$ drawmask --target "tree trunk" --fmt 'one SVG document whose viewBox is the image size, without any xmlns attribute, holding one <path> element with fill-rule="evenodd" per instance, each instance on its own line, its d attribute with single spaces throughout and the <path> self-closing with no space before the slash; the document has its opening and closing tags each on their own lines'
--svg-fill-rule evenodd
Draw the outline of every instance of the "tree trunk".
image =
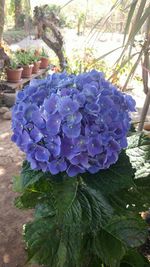
<svg viewBox="0 0 150 267">
<path fill-rule="evenodd" d="M 45 31 L 43 32 L 41 36 L 44 42 L 54 51 L 58 58 L 60 63 L 60 66 L 61 70 L 64 70 L 66 66 L 66 62 L 63 51 L 63 38 L 60 31 L 59 30 L 55 25 L 55 24 L 50 21 L 46 19 L 43 19 L 42 22 L 41 26 L 39 22 L 39 27 L 42 28 L 42 24 L 47 28 L 47 27 L 50 28 L 53 34 L 53 36 L 48 38 L 46 35 Z"/>
<path fill-rule="evenodd" d="M 4 22 L 4 14 L 5 0 L 0 0 L 0 45 L 1 43 L 3 38 L 3 34 Z"/>
<path fill-rule="evenodd" d="M 35 25 L 37 26 L 38 34 L 38 38 L 42 38 L 43 41 L 54 51 L 58 58 L 59 59 L 60 65 L 61 70 L 64 70 L 66 67 L 67 62 L 66 61 L 64 54 L 63 48 L 64 40 L 63 42 L 63 37 L 59 29 L 59 25 L 57 16 L 53 13 L 49 14 L 49 16 L 44 17 L 44 9 L 43 9 L 40 7 L 35 7 L 34 12 L 34 17 Z"/>
<path fill-rule="evenodd" d="M 66 66 L 66 64 L 65 60 L 64 55 L 61 49 L 58 49 L 57 43 L 56 42 L 56 46 L 54 42 L 50 42 L 52 41 L 44 35 L 42 35 L 42 40 L 54 51 L 57 56 L 59 60 L 61 70 L 64 70 Z"/>
<path fill-rule="evenodd" d="M 15 10 L 15 27 L 16 29 L 19 28 L 20 24 L 19 26 L 19 19 L 22 12 L 22 7 L 21 0 L 14 0 Z"/>
</svg>

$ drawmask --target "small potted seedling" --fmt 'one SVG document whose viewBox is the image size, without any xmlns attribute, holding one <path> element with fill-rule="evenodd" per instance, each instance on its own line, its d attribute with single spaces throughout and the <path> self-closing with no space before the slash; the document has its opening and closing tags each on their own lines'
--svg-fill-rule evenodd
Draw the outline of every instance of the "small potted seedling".
<svg viewBox="0 0 150 267">
<path fill-rule="evenodd" d="M 21 79 L 21 77 L 23 69 L 22 66 L 21 68 L 16 57 L 14 53 L 10 59 L 10 62 L 8 67 L 6 68 L 7 80 L 9 82 L 16 83 L 20 81 Z"/>
<path fill-rule="evenodd" d="M 22 78 L 30 78 L 32 76 L 32 72 L 33 66 L 31 58 L 31 52 L 29 51 L 21 50 L 17 52 L 17 57 L 19 62 L 23 69 L 22 74 Z"/>
<path fill-rule="evenodd" d="M 42 69 L 46 69 L 48 67 L 49 63 L 49 57 L 47 53 L 45 51 L 43 47 L 42 50 L 42 51 L 40 55 L 41 57 L 40 58 L 41 62 L 40 67 Z"/>
<path fill-rule="evenodd" d="M 37 74 L 40 68 L 41 60 L 40 59 L 40 55 L 36 50 L 32 53 L 32 57 L 31 55 L 32 59 L 33 65 L 32 73 L 34 74 Z"/>
</svg>

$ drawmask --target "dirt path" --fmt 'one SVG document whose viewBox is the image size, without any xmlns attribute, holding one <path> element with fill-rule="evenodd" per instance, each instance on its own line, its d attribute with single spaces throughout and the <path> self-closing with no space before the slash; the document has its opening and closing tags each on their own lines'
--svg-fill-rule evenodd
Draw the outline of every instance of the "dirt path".
<svg viewBox="0 0 150 267">
<path fill-rule="evenodd" d="M 0 267 L 23 267 L 25 263 L 26 259 L 26 255 L 24 247 L 25 247 L 22 238 L 22 226 L 25 222 L 30 221 L 32 217 L 30 211 L 22 211 L 15 208 L 13 203 L 15 198 L 18 195 L 12 191 L 12 175 L 18 175 L 23 157 L 23 153 L 19 151 L 15 144 L 10 141 L 11 133 L 11 125 L 10 121 L 0 121 Z M 32 267 L 36 267 L 38 266 L 32 265 Z"/>
</svg>

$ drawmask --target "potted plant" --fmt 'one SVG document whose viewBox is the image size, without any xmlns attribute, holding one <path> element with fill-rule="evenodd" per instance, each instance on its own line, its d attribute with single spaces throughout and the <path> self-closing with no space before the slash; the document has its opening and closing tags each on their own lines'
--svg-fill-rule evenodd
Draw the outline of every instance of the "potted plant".
<svg viewBox="0 0 150 267">
<path fill-rule="evenodd" d="M 34 51 L 31 56 L 33 65 L 32 73 L 35 74 L 37 74 L 40 68 L 41 60 L 40 59 L 40 55 L 36 53 L 38 52 Z"/>
<path fill-rule="evenodd" d="M 22 78 L 30 78 L 32 76 L 32 72 L 33 66 L 31 59 L 31 52 L 29 51 L 21 50 L 16 53 L 18 60 L 20 64 L 23 68 L 22 74 Z"/>
<path fill-rule="evenodd" d="M 16 57 L 14 53 L 10 59 L 10 62 L 9 67 L 6 68 L 7 80 L 9 82 L 16 83 L 20 81 L 21 79 L 21 77 L 23 69 L 22 66 L 21 68 Z"/>
<path fill-rule="evenodd" d="M 43 47 L 42 50 L 40 57 L 41 55 L 40 59 L 41 61 L 40 68 L 42 69 L 46 69 L 48 67 L 49 63 L 49 57 L 47 53 L 45 51 Z"/>
</svg>

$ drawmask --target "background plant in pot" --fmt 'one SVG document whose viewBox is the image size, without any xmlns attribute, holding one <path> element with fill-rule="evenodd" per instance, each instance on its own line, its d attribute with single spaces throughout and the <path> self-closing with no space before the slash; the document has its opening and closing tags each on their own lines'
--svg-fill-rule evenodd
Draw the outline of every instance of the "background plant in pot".
<svg viewBox="0 0 150 267">
<path fill-rule="evenodd" d="M 42 69 L 46 69 L 48 67 L 49 63 L 49 57 L 47 53 L 45 51 L 43 47 L 42 49 L 42 53 L 41 51 L 40 58 L 41 62 L 40 67 Z"/>
<path fill-rule="evenodd" d="M 7 80 L 8 82 L 12 82 L 16 83 L 20 81 L 21 79 L 21 77 L 23 69 L 20 65 L 17 58 L 15 54 L 12 54 L 10 58 L 10 62 L 8 67 L 6 68 Z"/>
<path fill-rule="evenodd" d="M 135 101 L 128 95 L 122 93 L 113 85 L 105 79 L 103 73 L 93 71 L 75 76 L 63 73 L 50 75 L 42 80 L 33 80 L 30 85 L 18 94 L 16 104 L 13 109 L 12 129 L 14 133 L 12 139 L 26 154 L 26 160 L 23 164 L 20 177 L 14 177 L 14 187 L 21 195 L 17 197 L 15 203 L 18 208 L 24 209 L 31 208 L 35 210 L 35 216 L 33 221 L 26 224 L 24 228 L 24 237 L 28 251 L 29 261 L 49 267 L 146 267 L 150 266 L 147 259 L 143 257 L 138 247 L 145 242 L 148 233 L 146 224 L 140 216 L 140 212 L 148 209 L 150 201 L 149 187 L 150 171 L 150 139 L 142 133 L 129 132 L 131 123 L 130 112 L 135 111 Z"/>
<path fill-rule="evenodd" d="M 32 74 L 33 65 L 31 57 L 31 52 L 26 50 L 19 50 L 21 51 L 17 51 L 16 54 L 17 57 L 20 64 L 23 68 L 22 74 L 22 78 L 29 78 L 33 75 Z"/>
<path fill-rule="evenodd" d="M 37 74 L 40 68 L 41 60 L 40 61 L 40 56 L 37 52 L 36 54 L 36 51 L 33 52 L 32 50 L 31 58 L 33 65 L 32 73 L 35 74 Z"/>
</svg>

